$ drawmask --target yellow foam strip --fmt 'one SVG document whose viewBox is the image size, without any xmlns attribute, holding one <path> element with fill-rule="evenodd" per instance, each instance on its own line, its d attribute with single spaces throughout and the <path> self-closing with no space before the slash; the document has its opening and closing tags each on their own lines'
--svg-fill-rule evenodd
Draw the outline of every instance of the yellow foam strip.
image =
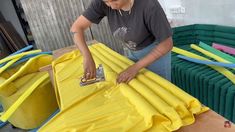
<svg viewBox="0 0 235 132">
<path fill-rule="evenodd" d="M 51 56 L 49 55 L 41 54 L 43 55 L 39 55 L 37 56 L 32 58 L 25 63 L 19 70 L 8 79 L 3 83 L 0 84 L 0 90 L 5 86 L 17 78 L 19 75 L 20 74 L 24 72 L 24 70 L 26 70 L 25 66 L 26 67 L 27 67 L 32 64 L 30 63 L 34 61 L 34 60 L 43 56 Z"/>
<path fill-rule="evenodd" d="M 171 94 L 172 94 L 180 99 L 181 101 L 186 103 L 187 107 L 192 113 L 197 114 L 201 113 L 202 110 L 200 109 L 202 108 L 204 112 L 205 111 L 209 109 L 206 107 L 201 107 L 201 103 L 196 99 L 190 95 L 185 92 L 181 89 L 175 85 L 171 83 L 167 80 L 158 75 L 151 72 L 152 71 L 147 71 L 146 69 L 141 72 L 147 77 L 155 82 L 156 82 L 161 86 L 167 90 L 171 92 Z M 93 45 L 93 47 L 99 47 L 103 49 L 109 53 L 110 54 L 114 56 L 114 57 L 111 58 L 118 58 L 123 62 L 130 65 L 135 63 L 125 57 L 112 50 L 106 46 L 102 44 L 95 44 L 97 45 Z"/>
<path fill-rule="evenodd" d="M 208 56 L 220 62 L 227 63 L 233 63 L 231 62 L 226 60 L 221 57 L 214 54 L 206 50 L 205 50 L 202 48 L 194 44 L 189 45 L 192 46 L 190 47 L 202 53 L 207 56 Z M 235 71 L 235 68 L 231 68 L 234 69 Z"/>
<path fill-rule="evenodd" d="M 17 109 L 25 100 L 25 98 L 26 100 L 28 96 L 29 97 L 32 92 L 44 81 L 47 79 L 49 79 L 49 75 L 46 71 L 45 74 L 41 77 L 31 86 L 27 89 L 28 90 L 24 92 L 11 107 L 7 110 L 3 114 L 0 118 L 1 121 L 6 122 L 8 119 Z"/>
<path fill-rule="evenodd" d="M 230 80 L 235 84 L 235 77 L 233 73 L 226 69 L 225 68 L 211 65 L 208 65 L 208 66 L 217 71 L 226 77 Z M 187 51 L 176 47 L 174 47 L 172 51 L 174 52 L 185 56 L 194 58 L 204 60 L 211 61 L 208 59 L 203 57 Z"/>
<path fill-rule="evenodd" d="M 31 50 L 33 51 L 24 52 L 16 55 L 10 56 L 0 60 L 0 64 L 1 64 L 10 60 L 14 59 L 27 55 L 41 52 L 41 50 Z"/>
<path fill-rule="evenodd" d="M 21 57 L 10 60 L 7 64 L 0 68 L 0 74 L 13 64 L 17 61 L 23 57 L 21 55 Z"/>
</svg>

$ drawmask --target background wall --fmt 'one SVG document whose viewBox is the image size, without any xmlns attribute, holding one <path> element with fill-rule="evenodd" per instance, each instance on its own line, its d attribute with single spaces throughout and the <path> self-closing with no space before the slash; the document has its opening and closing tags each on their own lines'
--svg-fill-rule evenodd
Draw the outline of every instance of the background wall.
<svg viewBox="0 0 235 132">
<path fill-rule="evenodd" d="M 182 2 L 182 7 L 183 5 L 186 9 L 186 12 L 184 16 L 184 24 L 200 23 L 213 24 L 224 25 L 231 26 L 235 26 L 235 0 L 216 0 L 218 1 L 212 0 L 181 0 Z"/>
<path fill-rule="evenodd" d="M 73 44 L 72 36 L 70 32 L 70 28 L 73 23 L 82 13 L 88 6 L 91 0 L 21 0 L 21 2 L 34 37 L 37 48 L 44 50 L 53 50 L 65 47 Z M 107 21 L 107 19 L 103 19 L 99 26 L 93 25 L 86 33 L 86 40 L 90 40 L 94 38 L 95 39 L 106 44 L 113 49 L 119 53 L 123 53 L 122 45 L 119 41 L 114 39 L 111 34 Z"/>
<path fill-rule="evenodd" d="M 159 0 L 163 5 L 165 8 L 167 16 L 175 23 L 171 24 L 174 26 L 186 25 L 198 23 L 207 24 L 214 24 L 231 26 L 235 26 L 235 0 L 216 0 L 218 1 L 210 0 Z M 185 9 L 185 13 L 180 12 L 178 13 L 172 13 L 171 9 L 174 7 L 182 7 Z"/>
<path fill-rule="evenodd" d="M 22 5 L 23 7 L 34 37 L 37 47 L 44 50 L 53 50 L 71 45 L 73 44 L 72 37 L 69 31 L 72 24 L 81 13 L 86 9 L 89 4 L 91 0 L 27 0 L 21 0 Z M 231 26 L 235 26 L 235 0 L 219 0 L 215 2 L 214 0 L 159 0 L 167 15 L 172 27 L 193 24 L 197 23 L 208 24 L 214 24 Z M 98 25 L 93 25 L 90 30 L 86 31 L 86 39 L 90 41 L 93 37 L 97 40 L 106 44 L 113 49 L 119 53 L 123 53 L 122 43 L 112 37 L 106 18 Z"/>
<path fill-rule="evenodd" d="M 0 0 L 0 10 L 2 14 L 6 20 L 11 22 L 14 27 L 24 41 L 26 42 L 25 34 L 24 33 L 19 20 L 13 5 L 11 0 Z"/>
</svg>

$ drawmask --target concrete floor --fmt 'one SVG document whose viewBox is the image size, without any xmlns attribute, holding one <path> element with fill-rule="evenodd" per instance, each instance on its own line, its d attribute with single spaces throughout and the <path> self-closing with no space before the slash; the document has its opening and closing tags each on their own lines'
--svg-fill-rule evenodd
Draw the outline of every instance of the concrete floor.
<svg viewBox="0 0 235 132">
<path fill-rule="evenodd" d="M 0 132 L 26 132 L 28 131 L 16 128 L 13 128 L 11 124 L 9 123 L 4 126 L 5 127 L 0 128 Z"/>
</svg>

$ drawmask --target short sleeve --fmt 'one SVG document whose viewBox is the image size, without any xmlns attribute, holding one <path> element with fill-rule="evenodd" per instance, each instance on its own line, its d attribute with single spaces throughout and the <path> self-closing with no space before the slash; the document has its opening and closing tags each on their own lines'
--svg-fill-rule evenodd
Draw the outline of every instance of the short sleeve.
<svg viewBox="0 0 235 132">
<path fill-rule="evenodd" d="M 145 13 L 145 23 L 149 31 L 153 34 L 155 38 L 159 43 L 163 41 L 169 37 L 172 36 L 172 30 L 170 25 L 162 8 L 160 4 L 157 0 L 151 0 L 152 3 L 147 5 L 149 5 L 149 8 L 146 8 Z"/>
<path fill-rule="evenodd" d="M 107 16 L 104 14 L 106 14 L 104 10 L 106 5 L 105 4 L 102 0 L 92 0 L 90 4 L 86 10 L 84 11 L 82 15 L 92 22 L 93 23 L 97 24 L 101 21 L 104 16 Z"/>
</svg>

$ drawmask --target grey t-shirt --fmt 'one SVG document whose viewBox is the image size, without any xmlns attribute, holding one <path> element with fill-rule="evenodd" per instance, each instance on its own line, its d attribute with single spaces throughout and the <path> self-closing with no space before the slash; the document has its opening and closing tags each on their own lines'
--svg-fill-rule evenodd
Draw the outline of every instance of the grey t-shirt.
<svg viewBox="0 0 235 132">
<path fill-rule="evenodd" d="M 107 16 L 110 28 L 113 36 L 123 41 L 129 49 L 134 50 L 139 50 L 149 45 L 155 41 L 159 42 L 159 43 L 171 36 L 172 36 L 172 31 L 165 14 L 162 8 L 157 0 L 135 0 L 132 8 L 130 12 L 121 10 L 121 14 L 118 10 L 114 10 L 109 7 L 101 0 L 92 0 L 92 1 L 87 10 L 82 15 L 92 22 L 97 24 L 101 21 L 104 16 Z"/>
</svg>

